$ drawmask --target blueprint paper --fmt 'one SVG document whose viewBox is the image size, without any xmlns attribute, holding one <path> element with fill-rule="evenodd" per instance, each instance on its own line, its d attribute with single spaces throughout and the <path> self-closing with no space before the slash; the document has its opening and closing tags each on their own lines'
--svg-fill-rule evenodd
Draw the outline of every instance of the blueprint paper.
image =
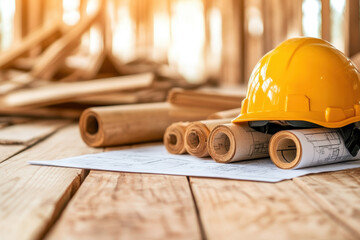
<svg viewBox="0 0 360 240">
<path fill-rule="evenodd" d="M 126 172 L 148 173 L 207 177 L 270 182 L 276 182 L 312 173 L 326 172 L 360 167 L 360 160 L 346 162 L 303 169 L 291 170 L 283 170 L 276 167 L 269 158 L 265 159 L 253 160 L 225 164 L 216 162 L 209 158 L 199 158 L 189 155 L 173 155 L 168 153 L 163 145 L 152 146 L 136 148 L 126 150 L 112 151 L 94 154 L 85 155 L 57 160 L 43 161 L 31 161 L 28 163 L 37 165 L 52 166 L 102 170 Z"/>
<path fill-rule="evenodd" d="M 288 131 L 292 133 L 297 137 L 301 144 L 302 150 L 300 162 L 295 168 L 302 168 L 312 166 L 317 166 L 326 164 L 330 164 L 340 162 L 351 160 L 360 159 L 360 150 L 357 155 L 358 156 L 353 157 L 349 152 L 346 147 L 343 139 L 338 129 L 320 128 L 316 128 L 314 129 L 290 130 Z"/>
</svg>

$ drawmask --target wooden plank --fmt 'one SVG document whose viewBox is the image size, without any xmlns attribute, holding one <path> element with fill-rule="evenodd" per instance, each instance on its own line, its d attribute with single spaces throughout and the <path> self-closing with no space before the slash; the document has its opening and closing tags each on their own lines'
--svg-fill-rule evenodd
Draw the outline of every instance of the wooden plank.
<svg viewBox="0 0 360 240">
<path fill-rule="evenodd" d="M 24 54 L 28 51 L 37 46 L 44 41 L 49 38 L 59 33 L 59 25 L 55 24 L 49 24 L 51 25 L 47 25 L 40 29 L 27 36 L 27 37 L 15 44 L 8 50 L 0 54 L 0 68 L 3 68 L 8 66 L 15 60 Z"/>
<path fill-rule="evenodd" d="M 37 108 L 6 108 L 0 107 L 0 114 L 5 115 L 11 115 L 28 116 L 33 117 L 54 118 L 58 118 L 77 119 L 79 118 L 81 114 L 84 109 L 72 108 L 68 107 L 50 106 L 49 107 Z"/>
<path fill-rule="evenodd" d="M 42 142 L 0 164 L 0 233 L 1 239 L 38 239 L 42 237 L 61 212 L 73 194 L 78 188 L 84 176 L 85 171 L 74 169 L 43 167 L 27 165 L 27 161 L 34 160 L 45 160 L 62 158 L 77 155 L 97 152 L 101 149 L 93 149 L 86 146 L 82 141 L 78 133 L 77 126 L 73 125 L 64 129 Z"/>
<path fill-rule="evenodd" d="M 35 80 L 29 73 L 24 73 L 16 76 L 7 81 L 1 82 L 0 85 L 0 96 L 3 95 L 7 94 L 15 90 L 23 88 L 31 83 Z"/>
<path fill-rule="evenodd" d="M 0 123 L 7 123 L 8 125 L 19 124 L 29 122 L 35 119 L 27 117 L 10 116 L 0 116 Z"/>
<path fill-rule="evenodd" d="M 31 107 L 46 106 L 58 103 L 69 102 L 67 101 L 87 96 L 95 95 L 97 94 L 114 92 L 119 91 L 132 90 L 151 87 L 154 81 L 154 74 L 150 73 L 145 73 L 128 76 L 124 76 L 77 82 L 69 82 L 55 83 L 39 87 L 20 90 L 6 95 L 0 98 L 0 104 L 4 107 L 22 107 L 27 106 Z"/>
<path fill-rule="evenodd" d="M 73 51 L 78 44 L 82 36 L 91 26 L 99 17 L 99 9 L 94 14 L 90 15 L 83 19 L 81 19 L 79 23 L 73 27 L 65 34 L 47 49 L 39 58 L 32 71 L 33 76 L 45 79 L 51 79 L 56 72 L 64 61 L 67 56 Z"/>
<path fill-rule="evenodd" d="M 350 232 L 336 221 L 325 213 L 314 203 L 291 181 L 280 182 L 275 184 L 255 182 L 212 179 L 190 177 L 190 182 L 197 205 L 206 236 L 209 239 L 247 239 L 320 239 L 356 239 Z"/>
<path fill-rule="evenodd" d="M 13 156 L 19 152 L 27 148 L 27 146 L 23 145 L 0 145 L 0 163 L 4 162 L 4 161 Z"/>
<path fill-rule="evenodd" d="M 294 182 L 304 190 L 319 206 L 321 208 L 345 227 L 349 229 L 356 238 L 360 239 L 360 184 L 360 169 L 348 170 L 335 172 L 325 173 L 295 178 Z"/>
<path fill-rule="evenodd" d="M 63 120 L 41 120 L 28 123 L 19 124 L 0 129 L 0 144 L 8 144 L 10 145 L 19 144 L 28 146 L 33 144 L 39 140 L 49 135 L 58 129 L 69 123 L 69 121 Z"/>
<path fill-rule="evenodd" d="M 196 213 L 189 185 L 186 177 L 180 176 L 157 175 L 149 174 L 118 173 L 112 172 L 91 171 L 77 193 L 64 212 L 47 239 L 165 239 L 201 239 L 201 234 L 197 220 Z"/>
<path fill-rule="evenodd" d="M 21 117 L 14 117 L 10 116 L 8 117 L 4 116 L 0 116 L 0 129 L 4 128 L 10 125 L 22 123 L 28 122 L 32 120 L 31 118 Z"/>
</svg>

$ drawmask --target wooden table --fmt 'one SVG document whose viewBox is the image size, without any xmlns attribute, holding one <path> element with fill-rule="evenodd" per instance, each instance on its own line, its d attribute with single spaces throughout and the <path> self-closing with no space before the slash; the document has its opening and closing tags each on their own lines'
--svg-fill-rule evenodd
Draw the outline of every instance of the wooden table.
<svg viewBox="0 0 360 240">
<path fill-rule="evenodd" d="M 310 175 L 276 183 L 270 183 L 175 176 L 111 172 L 35 166 L 27 165 L 28 160 L 49 160 L 109 150 L 89 148 L 81 140 L 76 124 L 55 120 L 24 120 L 12 125 L 3 122 L 0 126 L 0 240 L 18 239 L 194 239 L 360 239 L 360 169 Z"/>
</svg>

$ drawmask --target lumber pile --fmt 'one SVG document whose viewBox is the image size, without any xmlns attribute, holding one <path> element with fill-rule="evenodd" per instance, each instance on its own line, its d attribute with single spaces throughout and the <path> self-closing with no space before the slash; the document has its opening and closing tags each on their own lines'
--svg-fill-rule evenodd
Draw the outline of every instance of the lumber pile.
<svg viewBox="0 0 360 240">
<path fill-rule="evenodd" d="M 45 25 L 36 30 L 32 31 L 9 49 L 0 54 L 0 115 L 23 115 L 49 117 L 79 118 L 82 111 L 89 107 L 111 105 L 157 102 L 165 101 L 169 90 L 174 87 L 193 88 L 198 86 L 187 83 L 181 75 L 165 63 L 155 63 L 141 60 L 128 63 L 123 63 L 112 54 L 108 39 L 106 26 L 105 1 L 102 1 L 99 7 L 91 13 L 83 13 L 79 22 L 71 27 L 66 27 L 56 21 Z M 89 31 L 92 26 L 99 26 L 102 33 L 102 49 L 97 53 L 84 51 L 80 46 L 81 37 Z M 39 50 L 35 57 L 32 53 L 35 48 Z"/>
</svg>

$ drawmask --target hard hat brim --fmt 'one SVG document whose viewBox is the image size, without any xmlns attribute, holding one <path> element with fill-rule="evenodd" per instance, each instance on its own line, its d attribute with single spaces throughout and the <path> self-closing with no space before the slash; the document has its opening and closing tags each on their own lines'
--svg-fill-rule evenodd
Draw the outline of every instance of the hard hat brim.
<svg viewBox="0 0 360 240">
<path fill-rule="evenodd" d="M 356 116 L 347 118 L 341 121 L 334 122 L 330 122 L 324 121 L 319 119 L 319 120 L 314 119 L 313 113 L 310 117 L 303 116 L 303 117 L 299 116 L 299 113 L 279 112 L 278 114 L 274 114 L 274 112 L 269 113 L 267 114 L 263 112 L 261 113 L 252 113 L 240 114 L 240 115 L 231 121 L 234 123 L 246 122 L 253 121 L 273 121 L 277 120 L 292 121 L 305 121 L 309 122 L 328 128 L 339 128 L 350 124 L 356 122 L 360 121 L 360 116 Z"/>
</svg>

